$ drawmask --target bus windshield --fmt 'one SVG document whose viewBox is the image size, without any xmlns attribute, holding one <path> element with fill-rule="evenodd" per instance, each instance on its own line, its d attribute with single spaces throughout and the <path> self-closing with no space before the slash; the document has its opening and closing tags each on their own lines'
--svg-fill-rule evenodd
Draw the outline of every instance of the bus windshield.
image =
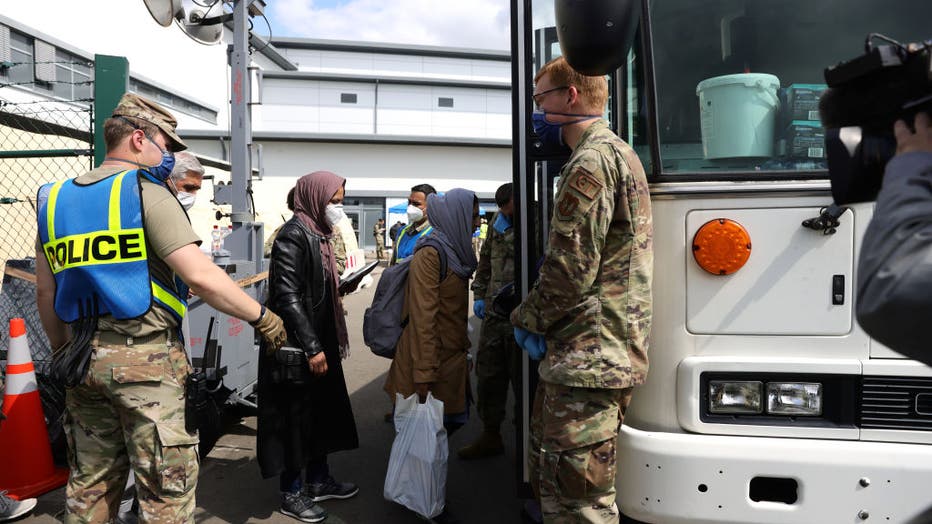
<svg viewBox="0 0 932 524">
<path fill-rule="evenodd" d="M 826 176 L 822 129 L 818 113 L 818 98 L 824 90 L 823 68 L 864 54 L 864 43 L 868 33 L 879 33 L 903 43 L 917 42 L 931 38 L 932 2 L 913 0 L 891 2 L 884 0 L 650 0 L 650 11 L 653 63 L 657 94 L 657 120 L 662 174 L 732 173 L 745 172 L 795 172 L 806 171 Z"/>
</svg>

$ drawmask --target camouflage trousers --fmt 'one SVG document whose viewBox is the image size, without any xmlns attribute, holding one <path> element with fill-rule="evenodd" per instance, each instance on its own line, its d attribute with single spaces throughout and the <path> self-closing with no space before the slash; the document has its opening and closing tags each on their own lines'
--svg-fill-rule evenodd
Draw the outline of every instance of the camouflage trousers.
<svg viewBox="0 0 932 524">
<path fill-rule="evenodd" d="M 381 261 L 381 260 L 385 259 L 385 244 L 381 237 L 377 237 L 376 244 L 376 252 L 377 260 Z"/>
<path fill-rule="evenodd" d="M 96 337 L 92 343 L 94 350 L 88 373 L 83 383 L 67 391 L 65 424 L 71 471 L 66 490 L 66 524 L 110 522 L 116 517 L 129 469 L 135 472 L 140 523 L 192 523 L 195 506 L 195 489 L 199 467 L 197 451 L 198 437 L 185 431 L 184 410 L 184 384 L 190 370 L 183 347 L 177 342 L 127 345 L 109 344 Z"/>
<path fill-rule="evenodd" d="M 540 381 L 536 392 L 531 420 L 528 465 L 531 487 L 540 503 L 544 524 L 618 523 L 620 518 L 615 499 L 616 453 L 616 441 L 626 410 L 631 398 L 632 389 L 598 389 L 578 388 Z"/>
<path fill-rule="evenodd" d="M 520 363 L 521 354 L 514 339 L 513 328 L 509 319 L 496 316 L 488 311 L 481 327 L 476 363 L 477 387 L 477 412 L 486 429 L 495 431 L 499 429 L 505 416 L 509 383 L 517 396 L 516 388 L 519 383 Z"/>
</svg>

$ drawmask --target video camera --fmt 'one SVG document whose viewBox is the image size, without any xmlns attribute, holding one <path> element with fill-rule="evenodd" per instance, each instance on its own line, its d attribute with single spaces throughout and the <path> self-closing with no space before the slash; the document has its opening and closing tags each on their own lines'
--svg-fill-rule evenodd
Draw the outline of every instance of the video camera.
<svg viewBox="0 0 932 524">
<path fill-rule="evenodd" d="M 874 200 L 880 190 L 884 167 L 896 152 L 896 143 L 893 133 L 893 124 L 901 118 L 912 128 L 915 115 L 922 110 L 932 115 L 932 40 L 905 45 L 880 34 L 869 34 L 865 43 L 865 55 L 825 68 L 824 77 L 829 88 L 822 96 L 819 106 L 820 115 L 825 132 L 826 153 L 834 202 L 839 205 Z M 886 44 L 874 45 L 874 40 L 882 40 Z"/>
</svg>

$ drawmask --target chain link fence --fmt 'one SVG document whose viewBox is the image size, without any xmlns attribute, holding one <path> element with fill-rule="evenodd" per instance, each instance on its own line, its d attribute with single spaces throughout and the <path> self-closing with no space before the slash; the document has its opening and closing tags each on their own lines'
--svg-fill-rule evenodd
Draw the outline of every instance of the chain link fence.
<svg viewBox="0 0 932 524">
<path fill-rule="evenodd" d="M 8 323 L 10 318 L 21 317 L 26 321 L 28 342 L 39 377 L 40 388 L 46 380 L 50 361 L 50 349 L 38 316 L 35 297 L 35 245 L 37 234 L 37 190 L 43 184 L 78 176 L 88 171 L 93 166 L 93 101 L 89 98 L 77 98 L 65 101 L 61 97 L 62 91 L 56 83 L 13 82 L 0 85 L 0 268 L 4 269 L 0 293 L 0 361 L 5 361 L 9 340 Z M 35 67 L 37 65 L 25 63 L 13 66 Z M 76 82 L 60 82 L 72 87 Z M 0 366 L 1 374 L 6 366 Z M 92 92 L 85 88 L 82 93 Z"/>
</svg>

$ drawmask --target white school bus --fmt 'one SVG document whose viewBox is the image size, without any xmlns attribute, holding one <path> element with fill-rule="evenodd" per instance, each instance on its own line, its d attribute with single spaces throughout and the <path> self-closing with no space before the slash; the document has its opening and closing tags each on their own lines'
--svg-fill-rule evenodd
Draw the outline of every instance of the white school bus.
<svg viewBox="0 0 932 524">
<path fill-rule="evenodd" d="M 617 502 L 626 519 L 654 523 L 701 522 L 798 523 L 906 522 L 932 505 L 932 369 L 904 357 L 871 339 L 854 320 L 855 283 L 860 242 L 873 211 L 870 203 L 833 209 L 818 111 L 824 68 L 863 53 L 866 36 L 874 32 L 909 43 L 932 37 L 932 1 L 917 0 L 636 0 L 637 29 L 627 59 L 609 75 L 610 101 L 605 113 L 614 130 L 638 152 L 651 182 L 654 234 L 653 318 L 648 383 L 636 388 L 618 443 Z M 555 185 L 566 154 L 543 149 L 529 130 L 534 73 L 540 65 L 560 53 L 553 0 L 513 0 L 515 186 L 518 200 L 520 279 L 525 291 L 545 239 Z M 526 423 L 536 375 L 533 363 L 526 362 L 523 407 Z M 575 2 L 574 8 L 585 9 L 591 2 Z"/>
</svg>

